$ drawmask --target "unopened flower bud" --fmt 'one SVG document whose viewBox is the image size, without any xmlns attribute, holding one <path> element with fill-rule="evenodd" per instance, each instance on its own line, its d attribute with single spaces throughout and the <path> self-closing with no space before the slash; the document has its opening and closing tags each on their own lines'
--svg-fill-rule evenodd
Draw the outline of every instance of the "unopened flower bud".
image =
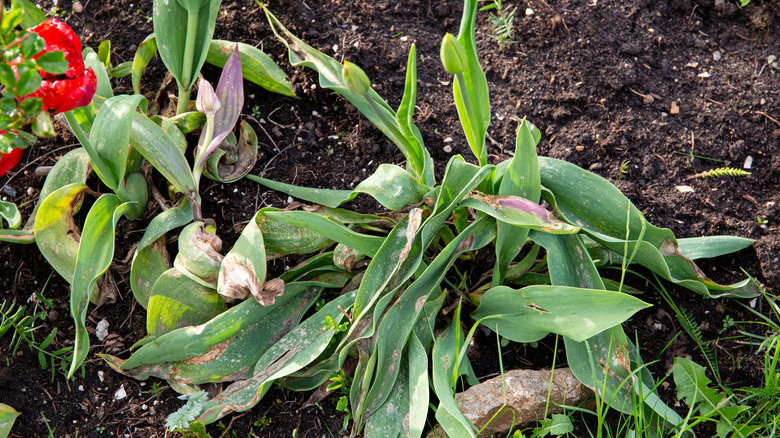
<svg viewBox="0 0 780 438">
<path fill-rule="evenodd" d="M 352 93 L 360 96 L 364 96 L 370 88 L 370 83 L 369 79 L 363 70 L 355 64 L 345 61 L 342 71 L 342 78 L 348 90 Z"/>
<path fill-rule="evenodd" d="M 197 111 L 207 115 L 215 113 L 221 106 L 213 87 L 208 81 L 201 77 L 199 81 L 198 89 L 198 93 L 196 101 L 196 107 Z"/>
<path fill-rule="evenodd" d="M 451 34 L 447 33 L 443 38 L 440 51 L 440 56 L 443 64 L 446 71 L 452 74 L 461 74 L 465 71 L 468 64 L 467 57 L 464 49 L 460 42 Z"/>
</svg>

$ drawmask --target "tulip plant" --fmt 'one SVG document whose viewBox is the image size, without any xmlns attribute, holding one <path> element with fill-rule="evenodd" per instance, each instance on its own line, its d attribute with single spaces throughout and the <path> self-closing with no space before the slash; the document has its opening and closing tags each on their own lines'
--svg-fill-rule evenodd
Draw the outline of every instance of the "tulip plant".
<svg viewBox="0 0 780 438">
<path fill-rule="evenodd" d="M 620 324 L 648 304 L 627 293 L 623 283 L 601 279 L 598 266 L 639 264 L 674 283 L 705 296 L 753 296 L 758 290 L 750 280 L 723 286 L 705 277 L 693 259 L 722 255 L 751 245 L 752 240 L 723 236 L 677 240 L 670 230 L 653 227 L 620 191 L 603 178 L 562 161 L 536 155 L 540 132 L 524 119 L 519 124 L 514 158 L 497 164 L 488 163 L 485 139 L 491 115 L 487 82 L 477 56 L 475 38 L 477 0 L 466 0 L 460 32 L 443 38 L 441 56 L 446 70 L 454 75 L 453 92 L 460 120 L 477 162 L 476 166 L 457 155 L 448 162 L 442 181 L 436 182 L 433 162 L 412 119 L 417 94 L 415 46 L 410 49 L 403 97 L 396 111 L 372 89 L 367 75 L 356 65 L 336 61 L 292 35 L 267 8 L 263 8 L 274 33 L 288 49 L 290 64 L 317 70 L 321 86 L 341 94 L 398 146 L 406 159 L 405 168 L 387 162 L 352 191 L 302 188 L 250 175 L 249 179 L 312 204 L 300 210 L 260 209 L 225 256 L 215 227 L 194 222 L 181 232 L 175 267 L 159 275 L 146 302 L 148 335 L 129 358 L 101 355 L 118 372 L 141 379 L 157 376 L 191 398 L 187 405 L 168 419 L 170 429 L 198 427 L 254 406 L 275 382 L 297 390 L 347 390 L 354 422 L 352 433 L 371 437 L 423 435 L 430 401 L 429 381 L 436 396 L 435 417 L 449 436 L 468 437 L 479 433 L 460 411 L 453 395 L 462 375 L 468 384 L 477 383 L 464 350 L 479 323 L 511 341 L 529 343 L 552 333 L 564 336 L 569 364 L 575 375 L 614 408 L 626 412 L 641 410 L 674 426 L 683 420 L 658 399 L 653 380 Z M 203 131 L 196 156 L 207 155 L 209 139 L 218 138 L 221 98 L 213 100 L 205 86 L 197 105 L 215 125 Z M 366 193 L 392 212 L 384 214 L 359 214 L 339 207 L 358 193 Z M 293 254 L 310 256 L 277 278 L 267 278 L 266 260 Z M 492 252 L 496 260 L 492 272 L 472 279 L 462 268 L 464 263 Z M 435 325 L 447 298 L 461 301 L 444 331 L 434 336 Z M 231 382 L 222 392 L 210 398 L 198 386 L 213 382 Z M 474 323 L 468 333 L 461 332 L 461 308 L 470 308 Z M 140 245 L 145 252 L 163 232 L 148 232 Z"/>
<path fill-rule="evenodd" d="M 446 71 L 453 75 L 453 93 L 460 121 L 477 164 L 452 156 L 441 181 L 436 181 L 433 161 L 412 118 L 417 96 L 416 48 L 411 45 L 403 97 L 396 111 L 371 88 L 368 76 L 354 63 L 340 63 L 297 38 L 262 4 L 271 29 L 288 50 L 290 64 L 315 69 L 321 86 L 341 94 L 396 145 L 405 157 L 405 167 L 386 162 L 353 190 L 327 190 L 298 187 L 247 174 L 256 160 L 257 138 L 245 122 L 233 133 L 243 102 L 242 79 L 293 97 L 287 76 L 263 53 L 250 46 L 211 39 L 220 1 L 211 0 L 154 0 L 154 32 L 141 43 L 130 66 L 109 68 L 87 49 L 83 65 L 94 70 L 98 89 L 90 104 L 65 116 L 83 147 L 70 152 L 50 172 L 31 220 L 22 230 L 0 230 L 0 239 L 36 243 L 46 258 L 71 285 L 71 307 L 77 330 L 70 377 L 86 358 L 90 339 L 84 325 L 88 304 L 106 298 L 117 220 L 143 216 L 150 192 L 163 211 L 151 220 L 133 255 L 129 281 L 135 298 L 147 311 L 147 335 L 127 358 L 100 355 L 116 371 L 139 379 L 160 378 L 191 399 L 167 421 L 171 429 L 200 428 L 227 415 L 252 408 L 275 382 L 295 390 L 347 391 L 354 420 L 352 435 L 422 437 L 433 390 L 436 396 L 435 417 L 449 436 L 474 437 L 478 432 L 459 410 L 454 393 L 460 382 L 477 383 L 464 349 L 479 323 L 510 341 L 530 343 L 553 333 L 564 337 L 569 365 L 578 379 L 616 410 L 645 413 L 675 426 L 683 420 L 659 400 L 652 377 L 620 324 L 648 304 L 629 294 L 623 283 L 601 279 L 598 266 L 640 264 L 669 281 L 707 297 L 756 295 L 758 289 L 750 280 L 723 286 L 707 278 L 693 260 L 730 253 L 751 245 L 751 240 L 725 236 L 677 239 L 670 230 L 654 227 L 620 191 L 603 178 L 562 161 L 536 155 L 541 133 L 527 120 L 519 121 L 514 158 L 497 164 L 488 163 L 485 139 L 490 120 L 489 90 L 474 44 L 477 0 L 466 0 L 458 35 L 444 35 L 440 54 Z M 202 176 L 226 183 L 245 177 L 311 204 L 299 210 L 260 209 L 248 223 L 232 248 L 224 252 L 216 223 L 202 219 L 198 186 Z M 147 114 L 147 101 L 138 93 L 142 72 L 157 51 L 180 87 L 176 115 Z M 110 191 L 96 199 L 79 231 L 73 220 L 84 196 L 97 194 L 85 184 L 91 168 Z M 358 213 L 339 207 L 359 193 L 368 194 L 391 212 L 381 214 Z M 277 278 L 268 278 L 266 261 L 289 255 L 306 255 L 305 260 Z M 462 267 L 479 256 L 496 258 L 492 271 L 474 278 Z M 108 77 L 129 73 L 136 94 L 114 96 Z M 216 90 L 198 75 L 204 61 L 224 68 Z M 164 236 L 180 227 L 177 255 L 171 264 Z M 190 164 L 185 157 L 187 132 L 201 130 Z M 224 390 L 210 398 L 198 385 L 228 381 Z M 462 332 L 460 314 L 467 309 L 475 322 L 467 333 Z M 172 187 L 168 199 L 159 192 L 155 171 Z M 434 330 L 444 314 L 450 321 L 438 336 Z M 194 112 L 188 96 L 198 82 Z M 443 312 L 445 302 L 454 303 L 455 312 Z"/>
</svg>

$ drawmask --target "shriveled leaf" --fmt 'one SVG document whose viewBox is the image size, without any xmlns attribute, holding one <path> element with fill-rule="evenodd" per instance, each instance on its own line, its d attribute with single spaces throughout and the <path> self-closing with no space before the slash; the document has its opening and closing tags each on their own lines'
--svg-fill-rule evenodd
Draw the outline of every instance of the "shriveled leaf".
<svg viewBox="0 0 780 438">
<path fill-rule="evenodd" d="M 70 307 L 74 319 L 76 333 L 72 360 L 68 373 L 69 379 L 81 365 L 86 357 L 89 349 L 89 335 L 84 324 L 88 305 L 93 291 L 99 278 L 104 274 L 113 259 L 115 239 L 115 226 L 120 217 L 131 207 L 132 203 L 122 203 L 117 195 L 109 194 L 102 196 L 94 203 L 85 220 L 84 227 L 85 232 L 82 236 L 79 244 L 73 279 L 71 286 Z"/>
<path fill-rule="evenodd" d="M 471 316 L 476 320 L 491 317 L 481 322 L 504 337 L 516 342 L 536 342 L 550 333 L 560 334 L 577 342 L 582 341 L 626 320 L 638 311 L 650 305 L 626 294 L 602 290 L 563 286 L 550 286 L 540 285 L 527 287 L 517 290 L 504 286 L 499 286 L 489 289 L 481 298 L 479 307 Z"/>
<path fill-rule="evenodd" d="M 292 90 L 292 85 L 288 77 L 268 55 L 253 46 L 247 44 L 215 39 L 210 42 L 206 62 L 223 68 L 234 46 L 238 46 L 243 74 L 245 79 L 275 93 L 293 97 L 297 97 Z"/>
<path fill-rule="evenodd" d="M 224 258 L 219 271 L 217 290 L 220 295 L 235 299 L 245 299 L 251 294 L 257 302 L 263 305 L 270 305 L 274 303 L 276 295 L 263 288 L 266 275 L 266 256 L 262 233 L 256 222 L 258 212 L 246 226 L 233 247 Z"/>
<path fill-rule="evenodd" d="M 147 312 L 147 334 L 152 335 L 166 333 L 181 327 L 198 325 L 206 322 L 225 310 L 225 304 L 219 295 L 213 290 L 193 280 L 180 272 L 176 268 L 172 268 L 160 275 L 155 282 L 149 298 Z"/>
<path fill-rule="evenodd" d="M 255 164 L 257 156 L 257 146 L 258 142 L 256 133 L 246 121 L 242 121 L 240 127 L 240 133 L 237 140 L 231 132 L 227 137 L 214 152 L 209 155 L 205 169 L 205 175 L 210 179 L 223 183 L 231 183 L 239 180 L 248 174 Z"/>
</svg>

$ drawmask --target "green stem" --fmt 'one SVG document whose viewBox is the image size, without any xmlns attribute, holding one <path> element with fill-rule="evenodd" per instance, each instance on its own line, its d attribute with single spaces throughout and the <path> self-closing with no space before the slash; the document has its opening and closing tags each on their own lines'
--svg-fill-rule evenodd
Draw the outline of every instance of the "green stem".
<svg viewBox="0 0 780 438">
<path fill-rule="evenodd" d="M 94 169 L 102 181 L 108 186 L 116 189 L 123 202 L 132 201 L 121 182 L 116 181 L 113 174 L 102 159 L 87 135 L 83 130 L 72 112 L 67 110 L 64 114 L 72 131 L 77 138 L 79 142 L 87 152 L 90 158 L 91 163 Z"/>
<path fill-rule="evenodd" d="M 397 126 L 398 124 L 397 120 L 391 118 L 386 114 L 386 110 L 380 107 L 374 100 L 367 96 L 366 97 L 367 101 L 375 113 L 377 113 L 382 121 L 389 129 L 392 135 L 396 137 L 400 142 L 404 143 L 406 138 Z M 418 162 L 420 161 L 414 152 L 413 148 L 404 145 L 404 152 L 408 159 L 415 176 L 422 181 L 424 177 L 421 164 Z"/>
<path fill-rule="evenodd" d="M 196 183 L 196 191 L 199 191 L 199 182 L 203 172 L 206 162 L 203 155 L 211 142 L 213 137 L 215 115 L 213 114 L 207 114 L 206 129 L 203 143 L 198 145 L 195 156 L 195 160 L 193 166 L 193 176 Z"/>
<path fill-rule="evenodd" d="M 178 96 L 177 107 L 176 111 L 177 115 L 188 111 L 191 91 L 191 88 L 187 89 L 183 88 L 181 84 L 177 84 L 178 86 Z"/>
<path fill-rule="evenodd" d="M 485 166 L 487 163 L 487 155 L 484 143 L 484 138 L 480 140 L 477 136 L 477 132 L 474 132 L 478 122 L 473 107 L 463 73 L 455 75 L 457 79 L 466 112 L 466 117 L 469 122 L 470 128 L 470 132 L 466 132 L 467 138 L 474 153 L 478 159 L 480 166 Z"/>
<path fill-rule="evenodd" d="M 180 114 L 186 111 L 189 101 L 189 95 L 192 88 L 193 66 L 193 61 L 198 27 L 199 15 L 198 10 L 192 11 L 188 10 L 188 18 L 184 51 L 184 59 L 183 57 L 181 84 L 179 84 L 179 100 L 177 106 L 177 113 Z"/>
</svg>

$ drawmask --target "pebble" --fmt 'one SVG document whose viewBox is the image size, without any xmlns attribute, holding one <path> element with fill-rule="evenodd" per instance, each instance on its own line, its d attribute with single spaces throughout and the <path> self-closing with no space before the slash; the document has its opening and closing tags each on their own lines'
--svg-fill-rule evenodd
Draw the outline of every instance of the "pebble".
<svg viewBox="0 0 780 438">
<path fill-rule="evenodd" d="M 709 78 L 710 76 L 710 74 L 706 71 L 699 74 L 698 77 L 705 78 Z"/>
<path fill-rule="evenodd" d="M 578 145 L 574 147 L 577 152 L 581 152 L 584 151 L 585 147 L 582 145 Z"/>
<path fill-rule="evenodd" d="M 116 400 L 120 400 L 123 399 L 127 397 L 127 394 L 125 390 L 124 385 L 123 385 L 114 393 L 114 397 Z"/>
<path fill-rule="evenodd" d="M 683 185 L 679 185 L 674 187 L 680 192 L 683 193 L 694 192 L 694 190 L 691 186 Z"/>
<path fill-rule="evenodd" d="M 527 8 L 525 12 L 526 16 L 530 16 L 534 15 L 535 11 L 531 8 Z"/>
<path fill-rule="evenodd" d="M 672 101 L 671 104 L 669 114 L 675 115 L 679 114 L 680 109 L 679 108 L 679 107 L 675 101 Z"/>
<path fill-rule="evenodd" d="M 72 11 L 77 14 L 79 14 L 83 12 L 83 7 L 82 3 L 77 1 L 72 4 Z"/>
<path fill-rule="evenodd" d="M 603 168 L 603 164 L 601 163 L 594 163 L 589 166 L 589 170 L 593 171 L 594 170 L 599 170 Z"/>
<path fill-rule="evenodd" d="M 446 145 L 443 147 L 443 151 L 446 153 L 451 153 L 452 151 L 452 147 L 448 145 Z"/>
<path fill-rule="evenodd" d="M 750 169 L 752 168 L 753 158 L 752 156 L 747 156 L 743 165 L 743 169 Z"/>
<path fill-rule="evenodd" d="M 722 57 L 721 51 L 717 50 L 713 52 L 713 59 L 716 61 L 720 61 Z"/>
</svg>

